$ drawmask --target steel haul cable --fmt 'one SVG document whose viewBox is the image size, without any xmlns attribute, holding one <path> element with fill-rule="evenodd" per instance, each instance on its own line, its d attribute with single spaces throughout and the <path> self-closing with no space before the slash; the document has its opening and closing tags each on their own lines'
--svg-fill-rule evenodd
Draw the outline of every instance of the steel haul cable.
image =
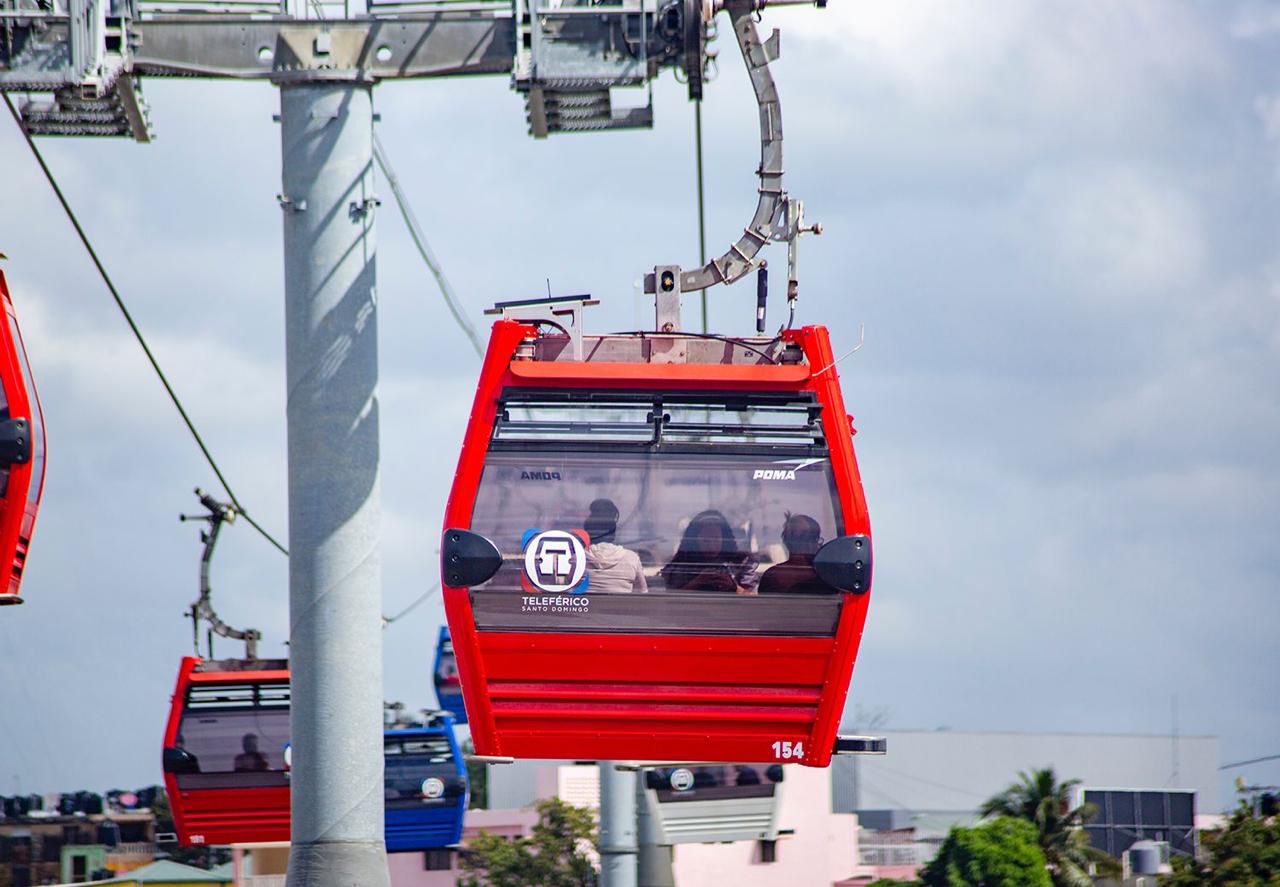
<svg viewBox="0 0 1280 887">
<path fill-rule="evenodd" d="M 379 138 L 374 134 L 374 156 L 389 184 L 413 242 L 423 260 L 437 282 L 447 306 L 454 319 L 473 347 L 478 357 L 484 357 L 484 348 L 474 326 L 466 319 L 465 314 L 441 266 L 427 243 L 405 194 L 402 189 Z"/>
</svg>

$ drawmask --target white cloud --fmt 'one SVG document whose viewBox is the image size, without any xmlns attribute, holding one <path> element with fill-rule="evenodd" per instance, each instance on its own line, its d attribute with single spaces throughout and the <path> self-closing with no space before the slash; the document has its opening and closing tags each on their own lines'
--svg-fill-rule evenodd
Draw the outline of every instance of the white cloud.
<svg viewBox="0 0 1280 887">
<path fill-rule="evenodd" d="M 1028 183 L 1023 231 L 1033 249 L 1046 249 L 1056 271 L 1079 286 L 1073 295 L 1082 304 L 1105 309 L 1128 300 L 1151 308 L 1200 286 L 1208 249 L 1198 208 L 1188 194 L 1140 169 L 1120 167 L 1076 168 L 1062 173 L 1036 173 Z"/>
<path fill-rule="evenodd" d="M 1273 3 L 1251 0 L 1239 4 L 1231 18 L 1230 32 L 1233 36 L 1243 40 L 1257 40 L 1271 36 L 1280 30 L 1280 12 Z"/>
</svg>

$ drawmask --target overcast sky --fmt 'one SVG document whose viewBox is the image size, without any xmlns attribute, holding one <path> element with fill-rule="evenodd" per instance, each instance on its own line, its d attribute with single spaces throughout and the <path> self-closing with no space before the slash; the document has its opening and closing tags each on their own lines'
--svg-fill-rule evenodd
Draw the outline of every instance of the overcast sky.
<svg viewBox="0 0 1280 887">
<path fill-rule="evenodd" d="M 840 364 L 878 549 L 874 593 L 848 706 L 887 707 L 890 727 L 1162 733 L 1178 730 L 1220 736 L 1223 763 L 1280 751 L 1280 239 L 1280 8 L 1265 2 L 836 2 L 826 9 L 766 13 L 765 25 L 784 29 L 777 75 L 786 125 L 787 186 L 827 232 L 803 242 L 800 321 L 829 324 L 838 354 L 852 347 L 865 323 L 866 347 Z M 0 793 L 139 786 L 160 781 L 160 741 L 179 658 L 192 649 L 184 610 L 197 593 L 198 529 L 175 518 L 197 506 L 191 488 L 218 489 L 12 125 L 0 119 L 0 246 L 50 428 L 47 487 L 23 588 L 28 605 L 0 611 Z M 120 140 L 43 140 L 40 145 L 153 347 L 245 506 L 281 539 L 286 535 L 283 328 L 278 95 L 269 85 L 150 79 L 144 84 L 159 139 L 146 146 Z M 432 244 L 477 326 L 494 300 L 586 291 L 604 300 L 589 323 L 598 332 L 635 324 L 634 280 L 654 264 L 697 260 L 692 108 L 668 72 L 656 86 L 654 130 L 532 140 L 506 77 L 381 84 L 375 94 L 381 137 Z M 435 544 L 478 363 L 446 312 L 382 185 L 379 243 L 384 612 L 398 612 L 436 582 Z M 727 29 L 704 107 L 709 245 L 720 252 L 754 209 L 759 136 L 748 82 Z M 285 655 L 287 562 L 246 525 L 226 530 L 214 566 L 215 606 L 228 622 L 261 628 L 267 655 Z M 435 597 L 385 632 L 386 696 L 417 707 L 433 704 L 429 669 L 442 608 Z M 710 292 L 714 330 L 749 332 L 755 292 L 752 284 Z M 1252 782 L 1280 783 L 1280 761 L 1234 771 Z M 782 318 L 781 282 L 774 280 L 773 322 Z"/>
</svg>

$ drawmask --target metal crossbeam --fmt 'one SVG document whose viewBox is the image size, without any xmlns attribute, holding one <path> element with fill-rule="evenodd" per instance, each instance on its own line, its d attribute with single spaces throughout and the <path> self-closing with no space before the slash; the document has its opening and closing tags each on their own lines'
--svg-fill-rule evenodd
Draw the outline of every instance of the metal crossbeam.
<svg viewBox="0 0 1280 887">
<path fill-rule="evenodd" d="M 503 73 L 511 71 L 514 35 L 509 13 L 440 12 L 426 16 L 386 20 L 278 21 L 220 16 L 170 16 L 139 22 L 135 27 L 142 41 L 133 55 L 133 70 L 142 74 L 267 80 L 275 83 L 340 79 L 376 82 L 385 79 Z"/>
<path fill-rule="evenodd" d="M 651 127 L 654 119 L 650 83 L 664 67 L 685 70 L 692 95 L 700 95 L 706 32 L 702 0 L 400 0 L 0 0 L 0 90 L 47 94 L 49 99 L 31 99 L 20 105 L 24 121 L 32 135 L 127 135 L 144 142 L 152 135 L 145 108 L 138 98 L 140 75 L 264 80 L 277 84 L 342 81 L 374 84 L 381 80 L 481 74 L 512 74 L 513 87 L 525 96 L 531 135 L 542 138 L 552 133 Z M 633 106 L 615 106 L 615 89 L 633 87 L 641 100 Z"/>
</svg>

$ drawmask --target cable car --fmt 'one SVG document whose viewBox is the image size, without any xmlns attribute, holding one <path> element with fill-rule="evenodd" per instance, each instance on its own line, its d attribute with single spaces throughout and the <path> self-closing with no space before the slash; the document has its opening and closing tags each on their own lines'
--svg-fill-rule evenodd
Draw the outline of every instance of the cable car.
<svg viewBox="0 0 1280 887">
<path fill-rule="evenodd" d="M 288 770 L 290 681 L 287 660 L 207 660 L 189 656 L 182 659 L 164 739 L 163 762 L 165 785 L 180 843 L 184 846 L 286 841 L 290 839 L 290 792 Z"/>
<path fill-rule="evenodd" d="M 185 846 L 288 841 L 290 837 L 290 801 L 289 774 L 291 750 L 289 731 L 290 679 L 287 660 L 208 660 L 187 656 L 182 660 L 165 735 L 163 759 L 166 786 L 180 843 Z M 446 847 L 459 842 L 467 800 L 466 772 L 453 730 L 453 719 L 445 713 L 424 724 L 397 727 L 384 732 L 385 769 L 384 774 L 386 843 L 390 852 Z"/>
<path fill-rule="evenodd" d="M 776 840 L 778 835 L 778 816 L 784 771 L 781 764 L 729 764 L 650 769 L 645 771 L 646 801 L 658 824 L 661 844 L 727 842 L 745 840 Z"/>
<path fill-rule="evenodd" d="M 443 710 L 452 713 L 457 724 L 467 724 L 467 719 L 456 661 L 448 626 L 444 625 L 440 629 L 437 646 L 434 670 L 434 683 L 439 707 Z"/>
<path fill-rule="evenodd" d="M 0 580 L 0 605 L 22 603 L 20 587 L 31 537 L 42 492 L 45 463 L 45 432 L 42 413 L 12 301 L 3 272 L 0 272 L 0 296 L 3 300 L 6 322 L 0 325 L 0 565 L 8 565 L 8 577 Z"/>
<path fill-rule="evenodd" d="M 872 566 L 869 520 L 829 335 L 821 325 L 785 330 L 777 337 L 733 338 L 672 332 L 584 335 L 579 321 L 588 296 L 499 304 L 447 508 L 441 553 L 444 599 L 476 755 L 506 758 L 828 764 L 832 753 L 882 751 L 861 738 L 836 736 L 866 615 Z M 661 295 L 657 329 L 678 330 L 678 321 L 663 323 Z"/>
<path fill-rule="evenodd" d="M 456 739 L 453 717 L 446 712 L 421 725 L 398 725 L 390 728 L 384 733 L 385 839 L 387 852 L 415 851 L 457 845 L 461 841 L 464 815 L 468 804 L 468 786 L 463 758 Z"/>
</svg>

